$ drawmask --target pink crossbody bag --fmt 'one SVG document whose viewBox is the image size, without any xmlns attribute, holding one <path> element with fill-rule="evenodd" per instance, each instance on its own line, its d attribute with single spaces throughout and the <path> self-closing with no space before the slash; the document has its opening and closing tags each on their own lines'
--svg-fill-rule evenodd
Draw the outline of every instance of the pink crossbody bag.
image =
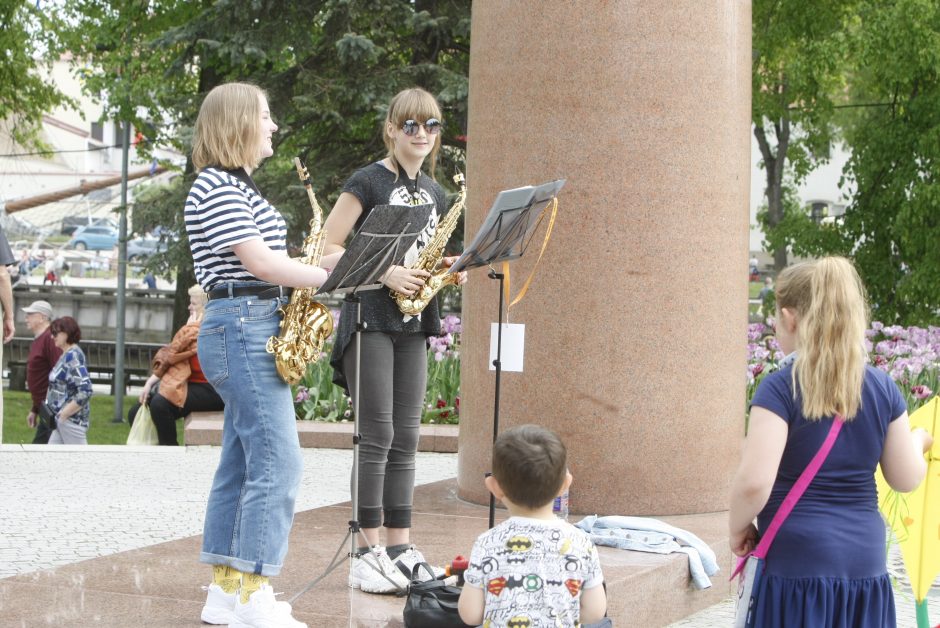
<svg viewBox="0 0 940 628">
<path fill-rule="evenodd" d="M 812 481 L 830 452 L 844 423 L 842 416 L 836 416 L 828 435 L 818 451 L 789 491 L 758 544 L 752 552 L 740 559 L 730 579 L 740 576 L 734 628 L 748 628 L 754 625 L 754 612 L 756 608 L 758 586 L 763 575 L 766 556 L 777 533 Z"/>
</svg>

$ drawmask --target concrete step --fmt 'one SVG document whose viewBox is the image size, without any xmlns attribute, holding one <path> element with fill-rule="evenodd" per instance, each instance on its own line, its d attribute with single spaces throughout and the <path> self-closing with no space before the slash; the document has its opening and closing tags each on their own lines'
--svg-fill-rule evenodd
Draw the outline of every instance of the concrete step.
<svg viewBox="0 0 940 628">
<path fill-rule="evenodd" d="M 353 422 L 335 423 L 312 421 L 297 421 L 298 436 L 302 447 L 330 448 L 335 449 L 352 449 Z M 223 412 L 193 412 L 184 419 L 184 444 L 189 445 L 221 445 L 222 438 Z M 420 426 L 419 451 L 443 453 L 456 453 L 459 425 L 428 425 L 424 424 Z"/>
</svg>

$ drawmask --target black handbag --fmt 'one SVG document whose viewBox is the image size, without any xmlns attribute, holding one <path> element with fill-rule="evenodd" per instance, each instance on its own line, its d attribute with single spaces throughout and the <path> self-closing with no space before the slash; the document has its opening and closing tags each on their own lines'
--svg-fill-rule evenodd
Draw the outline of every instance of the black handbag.
<svg viewBox="0 0 940 628">
<path fill-rule="evenodd" d="M 403 614 L 405 628 L 469 628 L 460 618 L 458 611 L 458 602 L 462 588 L 445 584 L 443 579 L 437 578 L 427 581 L 419 581 L 418 576 L 419 569 L 423 568 L 433 576 L 433 571 L 427 563 L 419 563 L 414 566 L 412 574 L 412 581 L 409 587 Z"/>
<path fill-rule="evenodd" d="M 55 430 L 57 426 L 56 419 L 56 414 L 47 403 L 44 402 L 39 405 L 39 417 L 42 422 L 50 431 Z"/>
</svg>

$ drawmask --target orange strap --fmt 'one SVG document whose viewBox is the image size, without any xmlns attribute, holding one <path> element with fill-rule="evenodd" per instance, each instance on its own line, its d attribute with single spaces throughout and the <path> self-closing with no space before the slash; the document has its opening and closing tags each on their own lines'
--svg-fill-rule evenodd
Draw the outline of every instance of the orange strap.
<svg viewBox="0 0 940 628">
<path fill-rule="evenodd" d="M 522 300 L 526 293 L 529 287 L 549 242 L 556 216 L 558 201 L 556 196 L 552 200 L 552 206 L 550 212 L 549 221 L 538 258 L 522 288 L 513 300 L 510 301 L 510 269 L 508 261 L 502 262 L 502 271 L 505 277 L 504 292 L 505 290 L 505 298 L 509 303 L 507 310 Z M 539 222 L 536 225 L 536 230 L 541 222 L 545 217 L 544 211 L 539 218 Z"/>
</svg>

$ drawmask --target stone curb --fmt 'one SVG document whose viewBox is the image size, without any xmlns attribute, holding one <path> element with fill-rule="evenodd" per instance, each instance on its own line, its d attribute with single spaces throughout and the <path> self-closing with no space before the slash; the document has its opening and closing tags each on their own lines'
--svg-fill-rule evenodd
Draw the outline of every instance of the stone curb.
<svg viewBox="0 0 940 628">
<path fill-rule="evenodd" d="M 353 423 L 334 423 L 315 421 L 297 421 L 298 436 L 302 447 L 340 449 L 352 449 Z M 184 441 L 187 446 L 214 445 L 221 445 L 222 435 L 223 415 L 219 412 L 195 412 L 186 417 L 184 425 Z M 457 453 L 459 425 L 433 425 L 421 424 L 418 451 L 442 453 Z"/>
</svg>

